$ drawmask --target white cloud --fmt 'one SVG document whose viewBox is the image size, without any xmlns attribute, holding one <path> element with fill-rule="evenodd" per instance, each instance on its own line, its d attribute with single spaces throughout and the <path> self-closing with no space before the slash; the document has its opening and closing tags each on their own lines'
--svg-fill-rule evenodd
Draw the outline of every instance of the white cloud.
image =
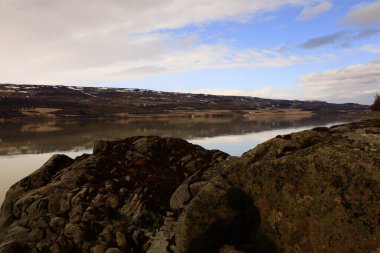
<svg viewBox="0 0 380 253">
<path fill-rule="evenodd" d="M 243 91 L 243 90 L 239 88 L 225 89 L 207 88 L 202 88 L 200 89 L 194 89 L 187 92 L 190 92 L 196 94 L 207 94 L 218 95 L 237 96 L 242 96 L 244 92 Z M 249 94 L 248 96 L 250 96 Z"/>
<path fill-rule="evenodd" d="M 272 12 L 286 5 L 306 6 L 319 1 L 317 0 L 271 0 L 265 1 L 243 0 L 193 0 L 170 0 L 166 1 L 152 0 L 129 1 L 115 0 L 103 1 L 99 0 L 87 1 L 68 0 L 64 1 L 38 0 L 29 1 L 21 0 L 0 0 L 0 61 L 0 74 L 3 82 L 74 82 L 80 80 L 90 81 L 111 78 L 125 78 L 167 71 L 185 71 L 193 69 L 231 67 L 241 66 L 246 67 L 259 67 L 288 66 L 298 61 L 295 56 L 282 56 L 274 52 L 251 49 L 241 51 L 222 45 L 200 45 L 195 37 L 178 38 L 170 34 L 167 29 L 175 29 L 194 24 L 196 25 L 223 20 L 232 20 L 243 22 L 248 18 Z"/>
<path fill-rule="evenodd" d="M 227 89 L 205 88 L 193 90 L 188 91 L 192 93 L 210 94 L 217 95 L 240 96 L 260 97 L 261 98 L 283 99 L 288 98 L 286 99 L 291 99 L 295 96 L 292 93 L 276 89 L 271 86 L 266 86 L 260 89 L 234 88 Z"/>
<path fill-rule="evenodd" d="M 189 49 L 174 51 L 163 54 L 155 59 L 147 59 L 144 61 L 134 62 L 124 62 L 120 65 L 125 69 L 117 72 L 125 77 L 133 77 L 129 75 L 131 69 L 142 69 L 147 70 L 139 74 L 146 75 L 151 74 L 149 72 L 150 68 L 146 69 L 146 67 L 155 66 L 154 70 L 155 74 L 159 68 L 163 72 L 181 72 L 205 69 L 232 68 L 253 68 L 276 67 L 284 67 L 302 63 L 302 59 L 293 55 L 287 56 L 271 50 L 254 50 L 256 49 L 239 50 L 223 45 L 199 45 Z"/>
<path fill-rule="evenodd" d="M 165 73 L 171 73 L 210 69 L 233 68 L 269 68 L 286 67 L 303 63 L 303 59 L 295 55 L 288 55 L 280 53 L 276 50 L 236 49 L 222 44 L 218 45 L 209 45 L 199 44 L 184 46 L 178 48 L 166 45 L 168 39 L 172 45 L 177 38 L 162 36 L 153 37 L 144 41 L 136 41 L 132 39 L 124 44 L 115 43 L 113 50 L 108 51 L 101 40 L 92 45 L 99 51 L 95 52 L 86 48 L 86 44 L 79 41 L 75 49 L 63 47 L 56 52 L 44 57 L 35 55 L 32 61 L 17 61 L 3 66 L 0 70 L 2 81 L 19 82 L 29 82 L 33 80 L 38 83 L 48 83 L 64 81 L 68 82 L 95 80 L 113 80 L 134 78 Z"/>
<path fill-rule="evenodd" d="M 261 21 L 265 22 L 275 20 L 276 18 L 276 16 L 272 15 L 267 15 L 262 17 L 261 18 L 260 16 L 258 20 Z"/>
<path fill-rule="evenodd" d="M 378 45 L 369 44 L 362 46 L 360 49 L 360 50 L 376 54 L 380 54 L 380 46 Z"/>
<path fill-rule="evenodd" d="M 313 6 L 305 6 L 301 12 L 298 17 L 299 20 L 308 20 L 313 18 L 321 14 L 330 10 L 333 6 L 333 4 L 329 1 L 324 1 L 322 2 L 317 4 Z"/>
<path fill-rule="evenodd" d="M 298 78 L 298 83 L 302 90 L 302 96 L 308 99 L 314 99 L 341 102 L 348 102 L 357 101 L 369 104 L 371 103 L 375 94 L 380 92 L 380 58 L 366 64 L 353 65 L 345 68 L 327 71 L 319 73 L 312 73 Z"/>
<path fill-rule="evenodd" d="M 345 24 L 364 25 L 368 25 L 378 23 L 380 22 L 380 0 L 379 0 L 368 3 L 362 3 L 358 5 L 354 6 L 354 7 L 346 16 L 343 21 Z"/>
</svg>

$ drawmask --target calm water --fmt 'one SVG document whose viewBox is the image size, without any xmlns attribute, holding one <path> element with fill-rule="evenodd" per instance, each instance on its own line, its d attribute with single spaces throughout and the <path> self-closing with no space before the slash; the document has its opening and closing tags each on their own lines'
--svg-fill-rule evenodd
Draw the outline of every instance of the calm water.
<svg viewBox="0 0 380 253">
<path fill-rule="evenodd" d="M 218 149 L 233 155 L 239 155 L 261 143 L 280 134 L 284 134 L 320 126 L 327 126 L 356 120 L 359 116 L 330 115 L 326 116 L 262 116 L 254 118 L 215 118 L 136 120 L 112 121 L 54 121 L 11 123 L 4 122 L 0 124 L 0 203 L 2 202 L 7 190 L 14 183 L 36 170 L 55 153 L 62 153 L 74 158 L 83 153 L 91 153 L 94 139 L 117 137 L 123 138 L 138 135 L 155 135 L 177 137 L 185 139 L 192 143 L 200 145 L 208 149 Z"/>
</svg>

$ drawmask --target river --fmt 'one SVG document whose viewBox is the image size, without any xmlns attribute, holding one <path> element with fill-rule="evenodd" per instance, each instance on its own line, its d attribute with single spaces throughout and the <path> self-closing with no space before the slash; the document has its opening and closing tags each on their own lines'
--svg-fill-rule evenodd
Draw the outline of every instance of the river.
<svg viewBox="0 0 380 253">
<path fill-rule="evenodd" d="M 248 118 L 194 118 L 158 119 L 142 119 L 113 121 L 105 120 L 89 120 L 85 121 L 69 120 L 36 120 L 25 122 L 0 122 L 0 204 L 3 200 L 6 192 L 11 185 L 39 168 L 54 154 L 58 153 L 65 154 L 73 158 L 83 153 L 92 153 L 93 140 L 107 138 L 124 138 L 137 135 L 154 135 L 176 137 L 185 139 L 192 143 L 202 146 L 208 149 L 218 149 L 233 155 L 238 156 L 261 143 L 278 135 L 304 130 L 319 126 L 329 126 L 353 121 L 358 119 L 358 115 L 352 116 L 341 115 L 325 115 L 321 116 L 313 115 L 271 115 Z"/>
</svg>

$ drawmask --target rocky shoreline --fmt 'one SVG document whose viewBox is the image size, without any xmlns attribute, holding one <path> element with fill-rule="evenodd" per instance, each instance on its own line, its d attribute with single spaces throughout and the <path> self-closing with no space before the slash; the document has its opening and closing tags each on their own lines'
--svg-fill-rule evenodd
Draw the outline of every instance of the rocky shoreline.
<svg viewBox="0 0 380 253">
<path fill-rule="evenodd" d="M 372 119 L 329 128 L 317 128 L 274 138 L 245 153 L 240 157 L 232 157 L 218 150 L 207 150 L 180 139 L 151 136 L 130 137 L 126 139 L 100 140 L 95 142 L 93 155 L 85 154 L 74 159 L 61 155 L 55 155 L 39 169 L 10 188 L 1 207 L 0 222 L 0 252 L 52 252 L 56 253 L 71 252 L 113 253 L 122 252 L 174 253 L 211 252 L 229 253 L 254 252 L 380 252 L 379 241 L 380 119 Z"/>
</svg>

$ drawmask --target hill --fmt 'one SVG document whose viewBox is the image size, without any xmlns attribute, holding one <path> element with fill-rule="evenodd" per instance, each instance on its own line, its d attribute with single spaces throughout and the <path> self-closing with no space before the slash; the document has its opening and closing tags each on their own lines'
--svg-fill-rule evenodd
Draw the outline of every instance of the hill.
<svg viewBox="0 0 380 253">
<path fill-rule="evenodd" d="M 104 88 L 69 86 L 28 85 L 0 84 L 0 114 L 3 119 L 28 118 L 122 118 L 149 117 L 199 117 L 216 116 L 284 113 L 293 114 L 343 112 L 368 110 L 368 106 L 350 103 L 346 104 L 335 104 L 318 101 L 309 101 L 266 99 L 254 97 L 236 96 L 222 96 L 202 94 L 163 92 L 141 89 L 115 88 Z"/>
</svg>

